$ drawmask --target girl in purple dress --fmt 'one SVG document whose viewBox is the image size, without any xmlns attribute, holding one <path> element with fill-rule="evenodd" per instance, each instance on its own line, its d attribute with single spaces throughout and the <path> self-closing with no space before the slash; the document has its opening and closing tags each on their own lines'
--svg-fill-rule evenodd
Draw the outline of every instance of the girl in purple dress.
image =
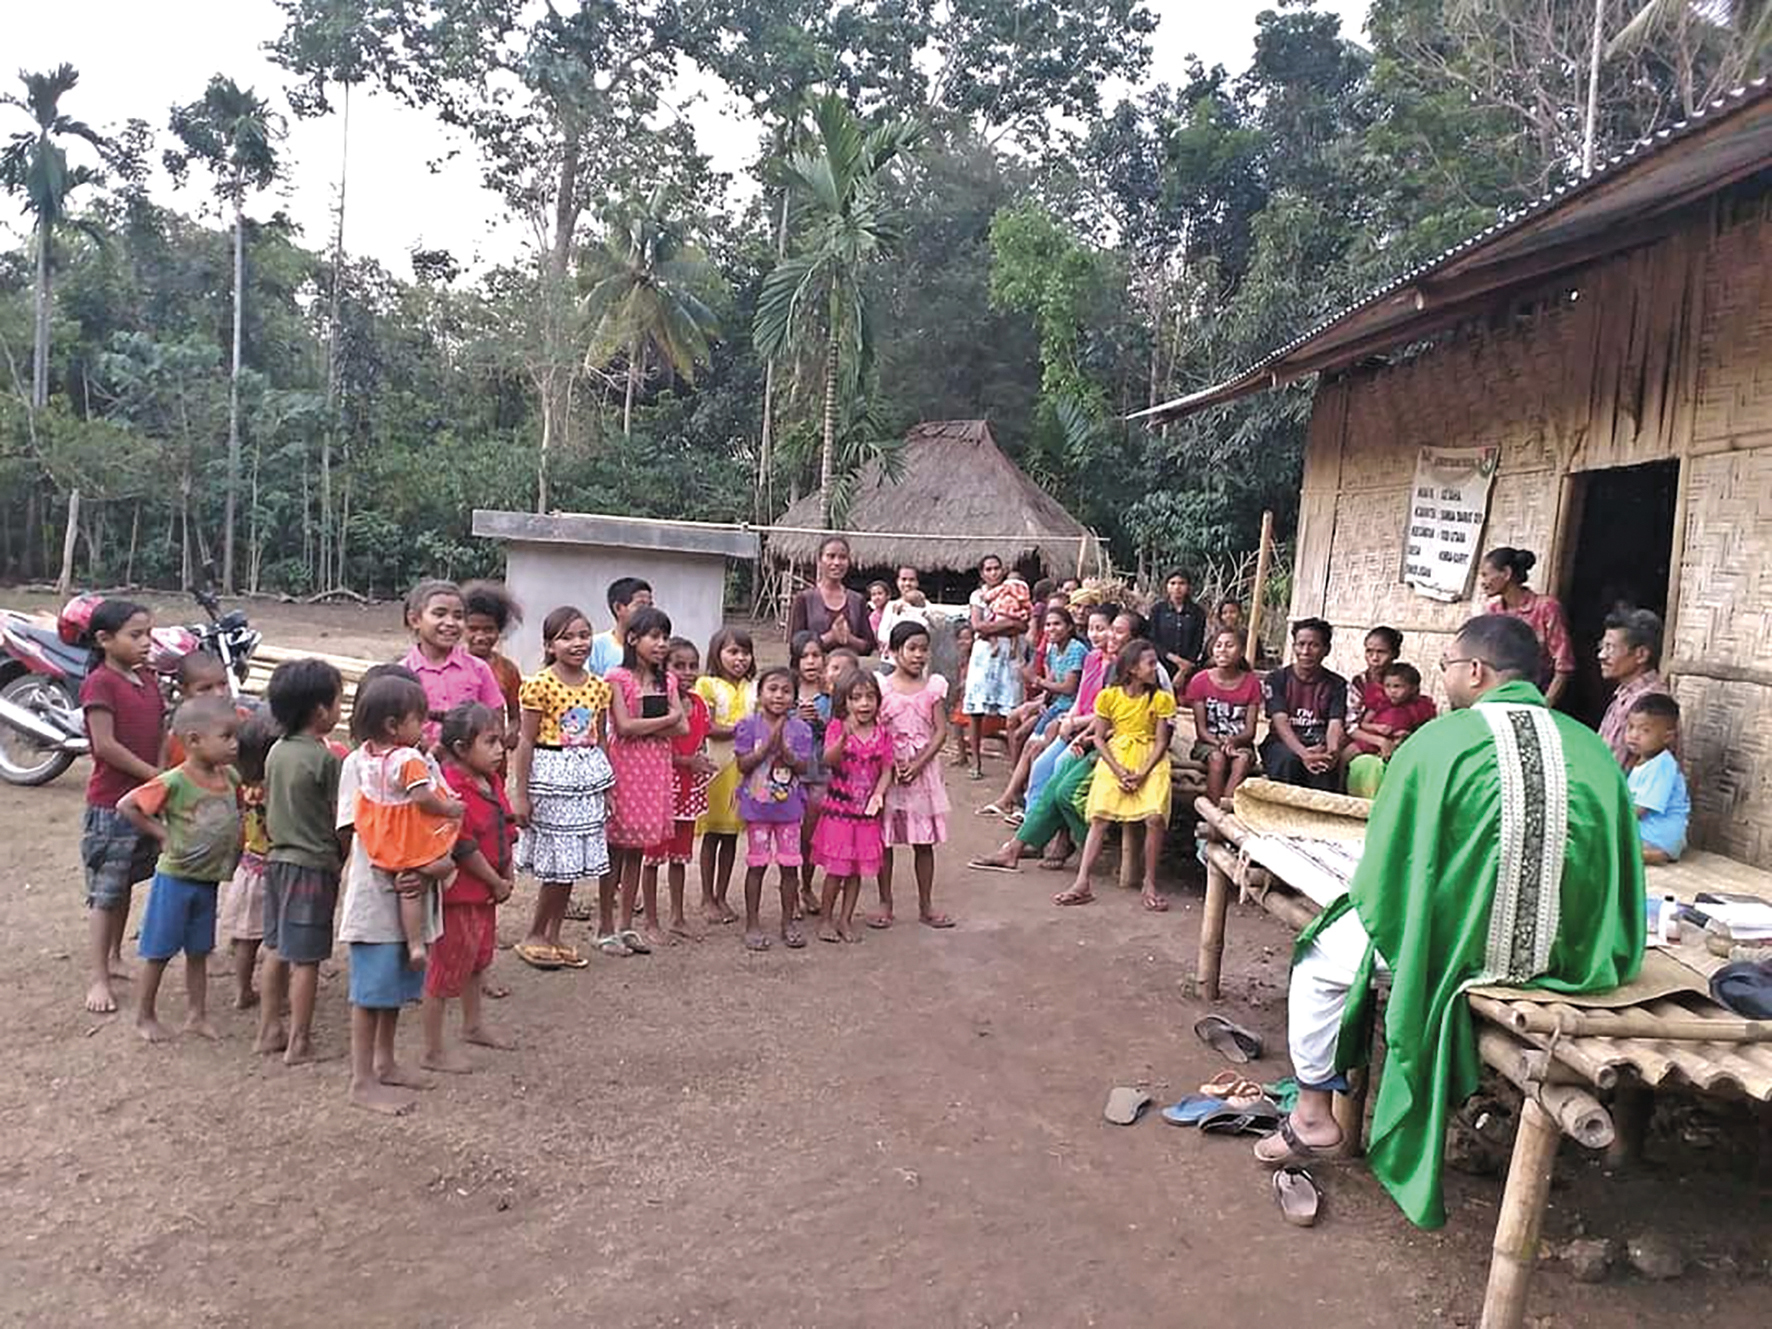
<svg viewBox="0 0 1772 1329">
<path fill-rule="evenodd" d="M 822 922 L 818 934 L 823 941 L 861 941 L 852 924 L 862 876 L 878 874 L 883 860 L 881 817 L 885 793 L 894 776 L 892 737 L 878 721 L 883 696 L 875 674 L 852 669 L 840 678 L 832 694 L 833 716 L 827 729 L 823 756 L 828 778 L 822 813 L 813 838 L 812 861 L 826 872 L 821 901 Z M 841 914 L 835 910 L 839 888 L 842 893 Z"/>
</svg>

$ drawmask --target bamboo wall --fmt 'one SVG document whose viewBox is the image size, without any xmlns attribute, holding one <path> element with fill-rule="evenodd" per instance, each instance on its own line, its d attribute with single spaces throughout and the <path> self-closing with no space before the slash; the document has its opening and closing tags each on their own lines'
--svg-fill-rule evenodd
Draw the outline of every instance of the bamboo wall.
<svg viewBox="0 0 1772 1329">
<path fill-rule="evenodd" d="M 1566 278 L 1405 364 L 1353 374 L 1319 388 L 1307 443 L 1292 615 L 1321 614 L 1338 629 L 1330 662 L 1344 674 L 1359 670 L 1365 629 L 1384 622 L 1405 632 L 1405 651 L 1438 693 L 1437 660 L 1456 629 L 1481 603 L 1443 604 L 1418 595 L 1399 580 L 1401 551 L 1416 456 L 1421 447 L 1499 446 L 1501 453 L 1484 546 L 1515 545 L 1539 554 L 1534 584 L 1554 593 L 1575 527 L 1569 476 L 1578 472 L 1682 457 L 1667 654 L 1686 717 L 1682 751 L 1694 797 L 1693 843 L 1755 862 L 1772 858 L 1772 455 L 1772 215 L 1763 199 L 1702 211 L 1684 231 Z"/>
</svg>

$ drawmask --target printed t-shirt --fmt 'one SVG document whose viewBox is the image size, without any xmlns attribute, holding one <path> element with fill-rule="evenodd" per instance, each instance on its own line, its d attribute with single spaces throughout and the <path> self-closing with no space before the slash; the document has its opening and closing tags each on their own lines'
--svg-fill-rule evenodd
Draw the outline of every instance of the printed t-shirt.
<svg viewBox="0 0 1772 1329">
<path fill-rule="evenodd" d="M 1266 714 L 1270 716 L 1286 715 L 1290 720 L 1295 734 L 1307 747 L 1325 743 L 1329 724 L 1333 721 L 1346 719 L 1347 681 L 1330 670 L 1321 670 L 1313 680 L 1300 679 L 1291 665 L 1273 670 L 1266 678 L 1264 688 Z"/>
<path fill-rule="evenodd" d="M 338 933 L 339 941 L 390 943 L 406 941 L 402 926 L 394 875 L 374 867 L 360 836 L 353 835 L 343 875 L 343 902 Z M 336 830 L 354 826 L 363 764 L 369 757 L 361 747 L 345 757 L 337 777 Z M 443 933 L 440 892 L 428 877 L 422 897 L 426 903 L 425 942 L 434 942 Z"/>
<path fill-rule="evenodd" d="M 442 771 L 449 790 L 463 805 L 464 813 L 454 854 L 459 862 L 477 849 L 500 876 L 508 879 L 511 871 L 512 848 L 517 834 L 515 823 L 502 785 L 495 779 L 484 785 L 474 774 L 452 763 Z M 494 903 L 490 887 L 479 878 L 458 870 L 443 894 L 443 905 Z"/>
<path fill-rule="evenodd" d="M 159 819 L 166 828 L 166 839 L 155 867 L 160 874 L 200 883 L 218 883 L 232 875 L 241 850 L 241 824 L 236 777 L 229 768 L 218 772 L 219 784 L 206 784 L 183 766 L 164 772 L 131 792 L 133 803 L 145 814 Z"/>
<path fill-rule="evenodd" d="M 1664 750 L 1653 758 L 1634 767 L 1626 777 L 1633 806 L 1644 811 L 1638 820 L 1640 837 L 1644 843 L 1677 858 L 1685 848 L 1690 812 L 1689 792 L 1682 773 L 1671 751 Z"/>
<path fill-rule="evenodd" d="M 804 811 L 804 794 L 800 778 L 787 767 L 765 762 L 740 778 L 738 802 L 741 819 L 746 822 L 792 822 L 800 820 Z M 767 717 L 752 714 L 739 722 L 734 737 L 735 754 L 741 758 L 768 742 L 770 729 Z M 795 716 L 786 718 L 785 746 L 790 754 L 804 765 L 810 758 L 813 741 L 811 727 Z"/>
<path fill-rule="evenodd" d="M 1262 694 L 1261 678 L 1252 671 L 1244 672 L 1239 682 L 1229 687 L 1222 686 L 1213 678 L 1211 669 L 1203 669 L 1192 675 L 1185 689 L 1184 699 L 1189 703 L 1204 702 L 1207 721 L 1207 733 L 1198 737 L 1218 739 L 1235 737 L 1244 730 L 1247 707 L 1260 702 Z"/>
<path fill-rule="evenodd" d="M 127 675 L 105 664 L 91 671 L 80 686 L 79 701 L 84 711 L 105 710 L 112 712 L 114 737 L 126 750 L 150 766 L 159 766 L 164 724 L 164 704 L 156 679 L 145 666 Z M 87 804 L 98 807 L 114 807 L 119 799 L 140 782 L 121 770 L 95 759 L 87 787 Z M 85 729 L 90 742 L 90 722 Z"/>
<path fill-rule="evenodd" d="M 611 702 L 611 689 L 601 678 L 589 673 L 584 682 L 576 686 L 567 685 L 550 669 L 545 669 L 524 681 L 520 697 L 522 710 L 539 713 L 540 719 L 536 742 L 546 747 L 574 747 L 597 746 L 597 717 L 608 710 Z"/>
<path fill-rule="evenodd" d="M 424 690 L 430 716 L 424 728 L 422 741 L 427 749 L 436 744 L 440 728 L 440 718 L 458 706 L 471 701 L 485 705 L 498 714 L 503 714 L 504 698 L 491 666 L 459 644 L 440 662 L 430 661 L 416 642 L 400 663 L 415 674 Z"/>
<path fill-rule="evenodd" d="M 278 739 L 266 756 L 265 801 L 266 826 L 271 841 L 267 861 L 288 863 L 337 874 L 342 864 L 333 819 L 339 787 L 341 761 L 328 745 L 311 735 L 297 734 Z"/>
<path fill-rule="evenodd" d="M 1067 641 L 1063 649 L 1049 644 L 1044 651 L 1047 678 L 1056 683 L 1061 683 L 1073 673 L 1078 674 L 1080 692 L 1081 674 L 1088 651 L 1085 643 L 1073 637 Z M 1046 713 L 1055 716 L 1069 712 L 1076 704 L 1077 694 L 1060 694 L 1051 697 Z"/>
</svg>

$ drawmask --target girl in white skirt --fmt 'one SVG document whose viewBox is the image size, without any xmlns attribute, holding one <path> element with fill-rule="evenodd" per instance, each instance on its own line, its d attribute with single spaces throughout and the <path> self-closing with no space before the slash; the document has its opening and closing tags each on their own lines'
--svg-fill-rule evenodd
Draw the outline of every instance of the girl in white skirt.
<svg viewBox="0 0 1772 1329">
<path fill-rule="evenodd" d="M 610 703 L 610 688 L 586 668 L 593 640 L 592 624 L 582 611 L 566 605 L 550 612 L 542 625 L 544 668 L 521 685 L 521 733 L 511 766 L 516 781 L 512 809 L 521 831 L 516 862 L 541 882 L 529 935 L 515 949 L 520 959 L 538 968 L 584 968 L 588 963 L 574 947 L 561 943 L 560 932 L 575 881 L 603 876 L 611 866 L 605 837 L 606 795 L 615 778 L 603 747 L 604 718 Z"/>
</svg>

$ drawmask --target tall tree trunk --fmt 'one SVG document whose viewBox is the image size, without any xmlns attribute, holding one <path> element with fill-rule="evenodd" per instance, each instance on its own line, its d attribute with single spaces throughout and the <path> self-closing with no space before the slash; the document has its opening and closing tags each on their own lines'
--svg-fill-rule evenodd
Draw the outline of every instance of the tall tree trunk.
<svg viewBox="0 0 1772 1329">
<path fill-rule="evenodd" d="M 827 342 L 824 380 L 823 425 L 820 465 L 820 501 L 821 523 L 826 530 L 831 529 L 833 500 L 832 486 L 837 409 L 838 365 L 839 343 L 837 322 L 833 310 Z"/>
<path fill-rule="evenodd" d="M 51 260 L 52 230 L 50 218 L 46 215 L 39 220 L 36 286 L 35 292 L 32 403 L 34 409 L 42 409 L 47 405 L 51 288 Z"/>
<path fill-rule="evenodd" d="M 631 439 L 631 418 L 638 382 L 642 372 L 641 357 L 643 353 L 642 338 L 635 337 L 630 345 L 623 415 L 623 431 L 624 439 Z"/>
<path fill-rule="evenodd" d="M 582 135 L 570 132 L 563 142 L 550 245 L 545 256 L 544 374 L 537 376 L 542 398 L 543 429 L 538 469 L 537 512 L 547 512 L 549 501 L 549 471 L 552 451 L 564 437 L 569 426 L 571 369 L 565 365 L 571 248 L 581 207 L 576 193 L 582 148 Z"/>
<path fill-rule="evenodd" d="M 333 546 L 331 466 L 339 382 L 339 330 L 342 281 L 344 276 L 344 236 L 351 83 L 343 85 L 341 116 L 341 143 L 337 206 L 333 242 L 332 269 L 326 361 L 326 423 L 322 438 L 320 469 L 320 494 L 319 571 L 316 589 L 329 589 L 334 575 L 330 561 Z"/>
<path fill-rule="evenodd" d="M 756 515 L 760 521 L 772 521 L 776 515 L 773 502 L 773 412 L 776 366 L 775 357 L 766 360 L 759 452 L 758 510 Z M 783 189 L 777 237 L 777 261 L 787 254 L 790 191 Z"/>
<path fill-rule="evenodd" d="M 1604 24 L 1607 0 L 1595 0 L 1595 5 L 1583 134 L 1582 159 L 1582 172 L 1584 176 L 1591 175 L 1595 164 L 1600 75 L 1604 43 Z"/>
<path fill-rule="evenodd" d="M 234 590 L 234 564 L 237 505 L 241 476 L 240 405 L 240 380 L 242 361 L 243 298 L 244 288 L 244 224 L 242 182 L 237 180 L 234 204 L 234 296 L 231 365 L 229 393 L 229 426 L 222 559 L 222 585 L 224 593 L 232 594 Z"/>
</svg>

